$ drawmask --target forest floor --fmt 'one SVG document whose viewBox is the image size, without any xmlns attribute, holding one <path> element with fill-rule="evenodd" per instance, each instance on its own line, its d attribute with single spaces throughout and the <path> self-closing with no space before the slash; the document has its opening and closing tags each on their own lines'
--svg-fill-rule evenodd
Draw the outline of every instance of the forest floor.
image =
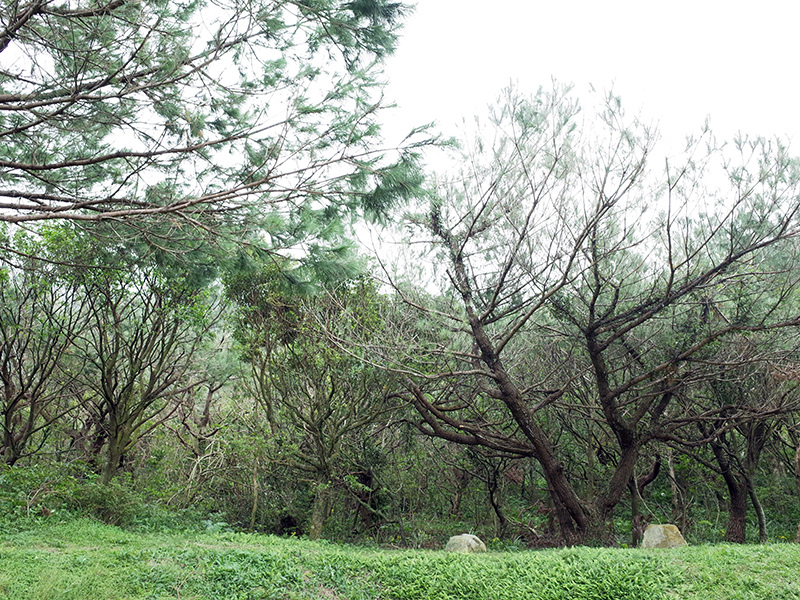
<svg viewBox="0 0 800 600">
<path fill-rule="evenodd" d="M 121 529 L 88 520 L 75 520 L 49 523 L 15 531 L 6 528 L 0 539 L 0 600 L 154 600 L 367 599 L 584 600 L 714 599 L 800 599 L 800 545 L 784 544 L 737 546 L 727 544 L 694 546 L 671 550 L 579 548 L 493 552 L 477 555 L 458 555 L 442 551 L 378 549 L 244 533 L 145 533 Z"/>
</svg>

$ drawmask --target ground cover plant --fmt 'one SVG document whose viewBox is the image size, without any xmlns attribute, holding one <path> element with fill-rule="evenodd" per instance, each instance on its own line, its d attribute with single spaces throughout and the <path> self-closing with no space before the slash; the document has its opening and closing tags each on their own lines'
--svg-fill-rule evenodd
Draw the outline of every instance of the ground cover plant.
<svg viewBox="0 0 800 600">
<path fill-rule="evenodd" d="M 414 600 L 419 599 L 581 599 L 742 598 L 800 598 L 796 574 L 800 568 L 800 547 L 787 544 L 752 546 L 698 546 L 666 551 L 627 549 L 569 548 L 552 550 L 494 551 L 480 555 L 458 555 L 440 551 L 392 550 L 338 545 L 301 539 L 232 532 L 141 533 L 82 519 L 65 522 L 47 522 L 4 535 L 0 547 L 0 599 L 38 599 L 155 599 L 236 600 L 321 598 Z"/>
</svg>

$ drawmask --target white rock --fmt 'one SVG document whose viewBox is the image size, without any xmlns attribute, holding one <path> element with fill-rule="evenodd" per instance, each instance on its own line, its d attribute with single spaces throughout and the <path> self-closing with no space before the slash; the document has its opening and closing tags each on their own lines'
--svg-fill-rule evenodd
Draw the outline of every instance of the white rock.
<svg viewBox="0 0 800 600">
<path fill-rule="evenodd" d="M 642 548 L 672 548 L 686 546 L 687 544 L 679 529 L 674 524 L 651 524 L 646 529 L 644 533 L 641 545 Z"/>
<path fill-rule="evenodd" d="M 465 533 L 460 535 L 452 536 L 448 541 L 445 548 L 446 551 L 461 552 L 467 553 L 474 552 L 484 552 L 488 550 L 485 545 L 477 536 Z"/>
</svg>

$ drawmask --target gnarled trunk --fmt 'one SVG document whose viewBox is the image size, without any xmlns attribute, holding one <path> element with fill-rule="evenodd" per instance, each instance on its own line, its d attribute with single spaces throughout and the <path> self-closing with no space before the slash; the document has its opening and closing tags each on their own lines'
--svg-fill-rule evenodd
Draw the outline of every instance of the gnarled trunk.
<svg viewBox="0 0 800 600">
<path fill-rule="evenodd" d="M 310 540 L 317 540 L 321 538 L 324 525 L 330 511 L 330 488 L 331 482 L 329 477 L 323 476 L 319 476 L 315 485 L 315 493 L 312 508 L 312 512 L 308 535 Z"/>
<path fill-rule="evenodd" d="M 728 488 L 730 496 L 729 518 L 725 536 L 725 540 L 734 543 L 744 544 L 746 540 L 746 523 L 747 501 L 747 494 L 746 487 L 738 484 L 732 485 L 728 483 Z"/>
<path fill-rule="evenodd" d="M 109 435 L 108 446 L 106 452 L 106 458 L 101 471 L 101 477 L 100 482 L 104 485 L 108 485 L 117 473 L 123 461 L 124 455 L 131 441 L 131 436 L 126 427 L 118 427 L 113 430 L 113 435 Z"/>
<path fill-rule="evenodd" d="M 743 544 L 746 539 L 746 520 L 748 493 L 746 483 L 738 478 L 724 447 L 719 441 L 712 441 L 711 446 L 730 497 L 729 518 L 725 536 L 726 541 Z"/>
</svg>

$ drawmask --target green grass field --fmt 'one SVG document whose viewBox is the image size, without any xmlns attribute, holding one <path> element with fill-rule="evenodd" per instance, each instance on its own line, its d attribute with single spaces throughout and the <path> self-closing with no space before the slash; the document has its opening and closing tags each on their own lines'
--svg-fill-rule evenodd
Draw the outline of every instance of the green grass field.
<svg viewBox="0 0 800 600">
<path fill-rule="evenodd" d="M 269 599 L 420 599 L 541 600 L 698 598 L 703 600 L 764 599 L 800 599 L 800 546 L 792 544 L 757 546 L 710 545 L 658 551 L 584 548 L 486 553 L 481 555 L 455 555 L 439 551 L 378 550 L 240 533 L 190 534 L 141 534 L 81 519 L 4 534 L 0 546 L 0 600 L 102 600 L 121 599 L 246 600 Z"/>
</svg>

